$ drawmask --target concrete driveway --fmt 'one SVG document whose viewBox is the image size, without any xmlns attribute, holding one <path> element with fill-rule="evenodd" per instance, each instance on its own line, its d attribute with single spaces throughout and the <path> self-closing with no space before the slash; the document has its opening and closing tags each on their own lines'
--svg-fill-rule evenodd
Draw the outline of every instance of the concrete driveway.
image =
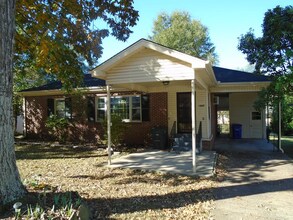
<svg viewBox="0 0 293 220">
<path fill-rule="evenodd" d="M 261 153 L 265 152 L 269 152 L 276 151 L 277 150 L 274 145 L 266 140 L 262 139 L 241 139 L 221 138 L 217 138 L 215 142 L 215 150 L 220 151 L 242 152 L 261 152 Z"/>
<path fill-rule="evenodd" d="M 293 165 L 292 160 L 283 154 L 275 151 L 271 148 L 267 148 L 263 146 L 252 151 L 251 145 L 247 145 L 248 149 L 240 147 L 238 151 L 234 149 L 229 151 L 222 150 L 219 158 L 224 163 L 228 170 L 225 178 L 219 184 L 215 191 L 215 208 L 212 213 L 215 220 L 244 219 L 251 220 L 258 219 L 269 220 L 282 219 L 293 219 Z"/>
</svg>

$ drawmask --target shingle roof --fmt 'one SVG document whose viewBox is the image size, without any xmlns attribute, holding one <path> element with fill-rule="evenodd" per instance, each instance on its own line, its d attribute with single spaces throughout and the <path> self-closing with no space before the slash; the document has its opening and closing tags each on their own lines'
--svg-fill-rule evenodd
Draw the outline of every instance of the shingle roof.
<svg viewBox="0 0 293 220">
<path fill-rule="evenodd" d="M 256 74 L 247 72 L 229 69 L 219 67 L 215 67 L 214 65 L 213 69 L 215 76 L 217 80 L 218 81 L 222 83 L 245 82 L 266 82 L 270 81 L 268 77 L 266 76 Z"/>
<path fill-rule="evenodd" d="M 242 71 L 235 70 L 218 67 L 213 67 L 214 75 L 215 73 L 216 80 L 222 83 L 245 82 L 265 82 L 270 81 L 268 77 L 261 75 L 259 75 Z M 82 87 L 102 87 L 106 85 L 104 80 L 96 78 L 91 76 L 91 74 L 86 74 L 85 73 L 83 82 Z M 59 81 L 55 81 L 41 86 L 23 90 L 21 92 L 37 91 L 48 90 L 57 90 L 62 88 L 62 83 Z"/>
<path fill-rule="evenodd" d="M 91 76 L 91 74 L 86 74 L 84 75 L 83 84 L 82 83 L 81 87 L 101 87 L 106 85 L 104 80 L 96 78 Z M 59 81 L 55 81 L 41 86 L 27 89 L 20 91 L 23 92 L 34 91 L 51 90 L 57 90 L 62 88 L 62 83 Z"/>
</svg>

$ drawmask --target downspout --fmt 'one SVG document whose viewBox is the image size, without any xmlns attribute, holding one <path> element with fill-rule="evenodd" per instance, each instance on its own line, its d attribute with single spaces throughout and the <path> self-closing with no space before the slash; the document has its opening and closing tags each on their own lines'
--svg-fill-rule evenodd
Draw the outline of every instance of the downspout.
<svg viewBox="0 0 293 220">
<path fill-rule="evenodd" d="M 192 162 L 193 172 L 196 173 L 196 118 L 195 109 L 196 111 L 195 104 L 195 81 L 193 78 L 191 81 L 191 108 L 192 126 Z"/>
<path fill-rule="evenodd" d="M 108 150 L 108 165 L 111 165 L 111 113 L 110 104 L 111 100 L 110 91 L 110 86 L 108 85 L 106 85 L 107 95 L 106 103 L 107 109 L 107 135 L 108 139 L 107 141 L 108 147 L 107 152 Z"/>
<path fill-rule="evenodd" d="M 27 98 L 23 97 L 23 103 L 22 107 L 23 113 L 23 134 L 25 138 L 27 134 L 26 117 L 26 110 L 27 112 L 26 105 L 26 99 Z"/>
</svg>

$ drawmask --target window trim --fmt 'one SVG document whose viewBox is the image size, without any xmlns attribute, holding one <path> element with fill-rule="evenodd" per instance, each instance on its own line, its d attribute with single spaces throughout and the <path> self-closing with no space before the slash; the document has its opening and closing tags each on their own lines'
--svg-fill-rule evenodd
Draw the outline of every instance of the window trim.
<svg viewBox="0 0 293 220">
<path fill-rule="evenodd" d="M 72 118 L 72 109 L 68 111 L 66 111 L 66 99 L 68 98 L 64 97 L 63 98 L 61 97 L 59 98 L 52 98 L 54 102 L 54 111 L 52 113 L 57 116 L 61 118 L 73 119 Z M 60 101 L 64 101 L 64 116 L 62 117 L 58 115 L 57 114 L 57 102 Z M 67 117 L 67 112 L 70 115 L 68 116 Z"/>
<path fill-rule="evenodd" d="M 116 96 L 111 96 L 110 99 L 115 98 L 119 98 L 128 97 L 129 103 L 129 107 L 128 111 L 129 119 L 123 119 L 123 122 L 132 123 L 130 122 L 137 123 L 138 123 L 142 122 L 142 104 L 141 95 L 118 95 Z M 103 96 L 96 96 L 95 99 L 95 112 L 96 122 L 103 122 L 101 121 L 105 119 L 100 119 L 98 116 L 98 110 L 105 110 L 105 114 L 107 112 L 107 108 L 106 101 L 107 97 Z M 139 108 L 140 112 L 140 120 L 132 120 L 133 104 L 132 96 L 133 97 L 139 97 L 140 99 L 140 104 Z M 98 99 L 104 99 L 105 101 L 105 103 L 103 108 L 98 108 Z M 105 115 L 106 117 L 106 114 Z"/>
</svg>

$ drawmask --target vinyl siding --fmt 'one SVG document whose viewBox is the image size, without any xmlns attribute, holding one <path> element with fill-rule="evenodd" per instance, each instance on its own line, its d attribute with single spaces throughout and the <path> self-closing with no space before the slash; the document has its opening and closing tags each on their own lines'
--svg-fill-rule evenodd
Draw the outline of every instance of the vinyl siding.
<svg viewBox="0 0 293 220">
<path fill-rule="evenodd" d="M 230 124 L 241 124 L 242 126 L 242 138 L 251 138 L 250 129 L 250 122 L 251 112 L 255 110 L 253 106 L 254 102 L 257 98 L 257 93 L 253 92 L 249 92 L 251 93 L 230 93 L 229 98 L 229 102 L 230 110 L 229 108 L 230 114 Z M 262 134 L 263 132 L 264 131 L 258 131 Z M 262 138 L 262 135 L 261 136 L 258 138 Z M 263 119 L 263 114 L 262 117 Z"/>
<path fill-rule="evenodd" d="M 144 49 L 124 61 L 118 65 L 107 71 L 107 83 L 109 84 L 130 83 L 147 82 L 162 81 L 166 80 L 170 81 L 175 80 L 194 79 L 194 71 L 189 64 L 171 57 L 165 55 L 154 51 L 149 49 Z"/>
</svg>

